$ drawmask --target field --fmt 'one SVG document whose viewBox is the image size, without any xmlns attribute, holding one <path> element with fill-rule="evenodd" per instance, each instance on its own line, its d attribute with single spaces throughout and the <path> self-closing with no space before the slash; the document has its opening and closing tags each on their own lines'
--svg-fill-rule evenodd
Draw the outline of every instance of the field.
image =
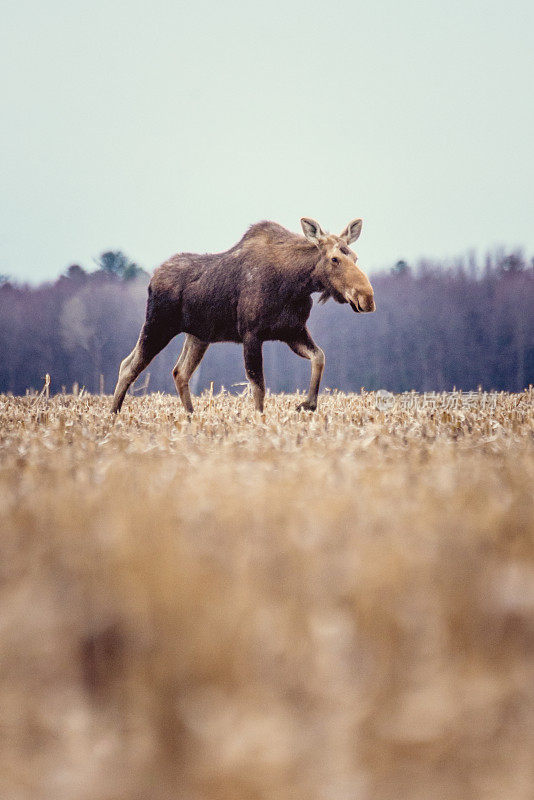
<svg viewBox="0 0 534 800">
<path fill-rule="evenodd" d="M 532 800 L 534 787 L 534 392 L 520 394 L 376 395 L 323 394 L 317 414 L 294 412 L 297 396 L 270 396 L 262 418 L 253 412 L 251 397 L 203 394 L 190 421 L 174 396 L 127 397 L 122 415 L 114 422 L 106 396 L 0 397 L 0 601 L 1 659 L 0 706 L 0 797 L 4 800 L 453 800 Z"/>
</svg>

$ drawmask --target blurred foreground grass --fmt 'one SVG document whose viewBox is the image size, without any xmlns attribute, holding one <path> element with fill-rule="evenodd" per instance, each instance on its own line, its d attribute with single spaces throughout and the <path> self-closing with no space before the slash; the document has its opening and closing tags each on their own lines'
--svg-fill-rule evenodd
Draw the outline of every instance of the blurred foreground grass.
<svg viewBox="0 0 534 800">
<path fill-rule="evenodd" d="M 534 394 L 448 395 L 424 404 L 418 397 L 382 400 L 374 395 L 322 395 L 317 415 L 295 413 L 295 396 L 270 397 L 263 418 L 254 415 L 249 398 L 202 395 L 189 422 L 175 397 L 127 398 L 123 414 L 113 422 L 107 397 L 0 398 L 0 619 L 1 641 L 0 722 L 0 797 L 4 800 L 312 800 L 531 800 L 534 792 Z"/>
</svg>

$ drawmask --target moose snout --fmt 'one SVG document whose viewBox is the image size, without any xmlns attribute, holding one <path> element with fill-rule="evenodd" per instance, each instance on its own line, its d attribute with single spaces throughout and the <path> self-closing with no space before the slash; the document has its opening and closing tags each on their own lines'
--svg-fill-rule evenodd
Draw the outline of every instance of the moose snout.
<svg viewBox="0 0 534 800">
<path fill-rule="evenodd" d="M 353 310 L 357 313 L 366 313 L 376 311 L 376 306 L 373 291 L 363 293 L 361 292 L 347 293 L 346 298 Z"/>
<path fill-rule="evenodd" d="M 364 295 L 358 295 L 358 304 L 361 311 L 366 312 L 374 312 L 376 309 L 376 304 L 374 299 L 374 295 L 371 291 L 371 293 Z"/>
</svg>

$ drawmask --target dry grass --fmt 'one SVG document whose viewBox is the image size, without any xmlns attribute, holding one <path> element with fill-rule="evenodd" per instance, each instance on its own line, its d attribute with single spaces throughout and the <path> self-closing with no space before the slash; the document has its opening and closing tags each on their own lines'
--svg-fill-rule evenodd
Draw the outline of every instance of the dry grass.
<svg viewBox="0 0 534 800">
<path fill-rule="evenodd" d="M 254 417 L 248 397 L 203 396 L 190 423 L 174 397 L 127 398 L 125 410 L 114 425 L 108 416 L 109 398 L 60 396 L 47 399 L 0 397 L 1 655 L 0 797 L 4 800 L 357 800 L 530 800 L 534 793 L 534 399 L 532 392 L 469 399 L 454 395 L 415 409 L 398 400 L 391 410 L 377 411 L 374 394 L 322 396 L 317 415 L 294 413 L 296 397 L 270 397 L 264 418 Z"/>
</svg>

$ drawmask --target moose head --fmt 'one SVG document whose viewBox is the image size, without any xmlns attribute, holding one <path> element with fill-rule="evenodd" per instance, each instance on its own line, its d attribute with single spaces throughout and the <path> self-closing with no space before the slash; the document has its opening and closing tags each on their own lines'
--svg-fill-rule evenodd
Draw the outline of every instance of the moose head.
<svg viewBox="0 0 534 800">
<path fill-rule="evenodd" d="M 358 218 L 351 221 L 339 236 L 326 233 L 317 221 L 303 216 L 301 223 L 305 238 L 319 249 L 320 257 L 316 269 L 316 276 L 323 289 L 322 300 L 332 297 L 339 303 L 348 303 L 355 312 L 371 312 L 376 310 L 373 290 L 367 275 L 359 268 L 357 254 L 348 246 L 359 238 L 362 227 L 362 220 Z"/>
</svg>

